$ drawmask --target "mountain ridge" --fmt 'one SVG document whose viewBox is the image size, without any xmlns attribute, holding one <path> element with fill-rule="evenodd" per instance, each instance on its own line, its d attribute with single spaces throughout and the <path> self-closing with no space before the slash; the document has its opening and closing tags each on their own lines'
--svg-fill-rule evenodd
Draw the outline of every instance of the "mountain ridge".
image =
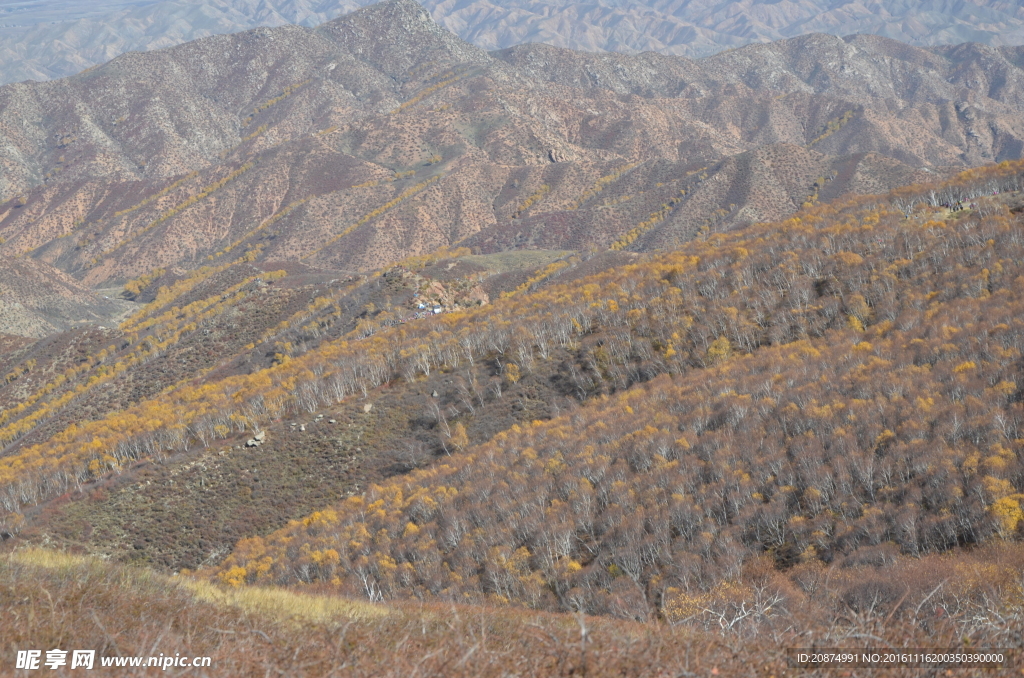
<svg viewBox="0 0 1024 678">
<path fill-rule="evenodd" d="M 750 0 L 712 4 L 703 0 L 569 3 L 556 0 L 526 0 L 510 6 L 478 2 L 448 2 L 429 0 L 423 4 L 439 24 L 486 50 L 498 50 L 533 41 L 578 50 L 632 53 L 651 51 L 678 56 L 701 57 L 750 43 L 769 42 L 815 32 L 848 35 L 860 33 L 879 35 L 921 46 L 978 42 L 999 47 L 1024 43 L 1024 13 L 995 0 L 952 3 L 942 0 L 871 5 L 840 1 L 761 3 Z M 301 25 L 311 27 L 371 3 L 367 0 L 236 0 L 198 5 L 191 0 L 168 0 L 157 2 L 112 4 L 113 12 L 68 20 L 0 28 L 0 83 L 66 76 L 108 60 L 123 52 L 159 49 L 210 35 L 248 30 L 257 26 Z M 32 11 L 9 14 L 26 17 L 21 22 L 31 24 Z M 63 15 L 75 17 L 76 8 L 68 8 Z M 45 18 L 46 3 L 41 3 L 39 18 Z"/>
<path fill-rule="evenodd" d="M 959 167 L 1016 157 L 1024 146 L 1024 76 L 1019 49 L 971 46 L 931 51 L 875 37 L 838 38 L 819 34 L 747 47 L 698 61 L 660 55 L 588 54 L 535 44 L 489 54 L 439 27 L 416 2 L 402 0 L 360 10 L 312 29 L 292 26 L 207 38 L 161 51 L 125 54 L 103 66 L 64 80 L 0 87 L 0 139 L 10 151 L 0 161 L 0 252 L 37 257 L 90 286 L 111 285 L 167 267 L 194 268 L 253 250 L 259 259 L 293 260 L 344 270 L 370 269 L 440 248 L 465 244 L 489 253 L 542 234 L 547 249 L 646 248 L 682 242 L 704 228 L 725 229 L 759 220 L 782 218 L 804 203 L 852 191 L 877 191 L 945 175 Z"/>
</svg>

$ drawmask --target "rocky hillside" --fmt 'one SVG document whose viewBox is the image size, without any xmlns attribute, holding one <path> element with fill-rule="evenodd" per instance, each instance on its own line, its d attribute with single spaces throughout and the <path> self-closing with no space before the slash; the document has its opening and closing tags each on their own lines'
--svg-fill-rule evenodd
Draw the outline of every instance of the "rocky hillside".
<svg viewBox="0 0 1024 678">
<path fill-rule="evenodd" d="M 121 299 L 113 299 L 100 293 L 84 288 L 68 275 L 42 262 L 27 258 L 21 258 L 0 265 L 0 325 L 6 333 L 23 336 L 39 338 L 77 326 L 88 325 L 117 324 L 119 315 L 132 306 Z"/>
<path fill-rule="evenodd" d="M 806 0 L 799 2 L 763 2 L 759 0 L 737 0 L 721 2 L 706 0 L 634 0 L 575 2 L 556 0 L 491 3 L 479 2 L 442 3 L 435 0 L 424 3 L 440 23 L 471 42 L 492 50 L 526 42 L 538 42 L 586 51 L 654 52 L 695 57 L 707 56 L 724 49 L 818 32 L 844 36 L 860 33 L 878 35 L 921 46 L 977 41 L 995 46 L 1024 43 L 1024 11 L 1014 3 L 984 0 L 950 3 L 943 0 L 900 0 L 881 3 L 865 3 L 852 0 Z"/>
<path fill-rule="evenodd" d="M 535 44 L 487 53 L 444 30 L 411 0 L 391 0 L 315 27 L 260 29 L 122 57 L 69 79 L 0 87 L 0 598 L 15 601 L 0 623 L 0 653 L 41 646 L 51 635 L 108 654 L 192 649 L 245 676 L 258 664 L 305 676 L 349 662 L 367 675 L 431 670 L 456 675 L 557 674 L 677 674 L 681 655 L 725 676 L 785 669 L 780 647 L 799 647 L 810 635 L 904 647 L 1018 647 L 1024 501 L 1024 287 L 1024 126 L 1017 49 L 973 46 L 922 49 L 879 37 L 806 36 L 706 57 L 590 54 Z M 387 616 L 338 625 L 339 614 L 369 614 L 384 600 Z M 96 610 L 96 625 L 66 625 L 84 606 Z"/>
<path fill-rule="evenodd" d="M 0 84 L 65 77 L 106 62 L 126 52 L 161 49 L 204 37 L 248 30 L 259 26 L 316 25 L 370 3 L 341 0 L 231 0 L 215 3 L 192 0 L 116 0 L 85 3 L 45 0 L 32 3 L 0 3 Z"/>
<path fill-rule="evenodd" d="M 439 24 L 468 41 L 489 50 L 534 42 L 587 51 L 654 52 L 693 57 L 705 56 L 730 48 L 818 32 L 844 36 L 858 33 L 884 36 L 920 46 L 977 42 L 995 46 L 1012 46 L 1024 42 L 1024 14 L 1015 4 L 990 0 L 863 3 L 846 0 L 809 0 L 802 2 L 767 3 L 750 0 L 723 2 L 658 0 L 570 2 L 566 0 L 523 0 L 498 4 L 466 0 L 458 3 L 427 0 L 421 3 Z M 257 26 L 316 25 L 368 4 L 370 0 L 228 0 L 214 4 L 185 0 L 114 0 L 86 4 L 44 0 L 32 3 L 0 2 L 0 84 L 68 76 L 129 51 L 150 51 L 211 35 L 248 30 Z"/>
<path fill-rule="evenodd" d="M 161 268 L 193 269 L 243 258 L 252 262 L 290 260 L 333 270 L 366 270 L 447 246 L 470 246 L 482 254 L 524 248 L 648 250 L 674 246 L 704 233 L 786 216 L 801 206 L 853 192 L 877 191 L 944 175 L 954 168 L 1018 157 L 1024 145 L 1022 74 L 1017 50 L 968 45 L 927 50 L 876 37 L 838 38 L 816 34 L 732 51 L 699 61 L 658 55 L 595 55 L 533 44 L 488 54 L 441 28 L 412 0 L 391 0 L 310 29 L 291 26 L 207 38 L 157 52 L 127 54 L 78 76 L 52 82 L 9 85 L 0 89 L 0 139 L 8 151 L 0 160 L 0 254 L 32 257 L 65 272 L 89 287 L 119 284 Z"/>
</svg>

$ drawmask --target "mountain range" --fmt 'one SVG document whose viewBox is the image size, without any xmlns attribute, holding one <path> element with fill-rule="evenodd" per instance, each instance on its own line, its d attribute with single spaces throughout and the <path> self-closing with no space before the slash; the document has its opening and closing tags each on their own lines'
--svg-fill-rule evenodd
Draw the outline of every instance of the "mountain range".
<svg viewBox="0 0 1024 678">
<path fill-rule="evenodd" d="M 976 44 L 918 47 L 880 36 L 808 34 L 704 57 L 581 52 L 539 43 L 486 51 L 440 26 L 413 0 L 389 0 L 313 26 L 263 27 L 123 56 L 67 78 L 0 86 L 0 601 L 0 657 L 32 647 L 94 647 L 102 660 L 149 654 L 211 656 L 219 674 L 412 675 L 673 675 L 700 666 L 708 675 L 783 675 L 808 636 L 899 647 L 1019 647 L 1024 523 L 1024 237 L 1024 48 Z"/>
<path fill-rule="evenodd" d="M 649 51 L 695 58 L 752 43 L 763 43 L 816 32 L 845 36 L 859 33 L 883 36 L 920 46 L 976 42 L 998 47 L 1024 44 L 1024 11 L 1017 4 L 1000 0 L 929 0 L 922 2 L 855 2 L 851 0 L 811 0 L 772 2 L 745 0 L 726 2 L 645 0 L 597 0 L 590 2 L 567 2 L 563 0 L 522 0 L 511 3 L 426 0 L 422 4 L 439 24 L 487 51 L 533 42 L 579 50 L 633 53 Z M 44 0 L 29 3 L 6 0 L 0 4 L 0 84 L 63 77 L 107 61 L 124 52 L 160 49 L 206 36 L 247 30 L 258 26 L 317 25 L 370 3 L 365 0 L 222 0 L 212 3 L 192 0 L 134 1 L 124 0 L 83 4 Z"/>
<path fill-rule="evenodd" d="M 841 38 L 819 34 L 743 48 L 700 60 L 658 55 L 587 54 L 538 44 L 487 53 L 439 27 L 417 3 L 398 0 L 355 12 L 315 28 L 288 26 L 210 37 L 165 50 L 127 54 L 67 80 L 5 85 L 0 96 L 0 251 L 54 267 L 92 288 L 110 287 L 159 269 L 186 271 L 248 255 L 253 261 L 300 260 L 306 264 L 354 273 L 448 246 L 464 246 L 482 254 L 525 248 L 560 250 L 671 248 L 701 233 L 786 217 L 802 205 L 852 192 L 874 192 L 948 174 L 958 168 L 1019 157 L 1023 142 L 1021 49 L 976 45 L 920 49 L 873 35 Z"/>
</svg>

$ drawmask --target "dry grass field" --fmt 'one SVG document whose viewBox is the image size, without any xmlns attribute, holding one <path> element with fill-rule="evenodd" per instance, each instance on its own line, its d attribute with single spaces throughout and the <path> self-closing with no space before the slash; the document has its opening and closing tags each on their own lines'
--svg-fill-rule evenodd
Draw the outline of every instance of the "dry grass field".
<svg viewBox="0 0 1024 678">
<path fill-rule="evenodd" d="M 345 599 L 310 588 L 221 588 L 183 576 L 168 576 L 143 569 L 40 549 L 23 549 L 0 559 L 0 596 L 6 612 L 0 620 L 0 647 L 4 675 L 23 675 L 10 670 L 17 649 L 96 649 L 98 656 L 209 655 L 211 668 L 173 671 L 168 675 L 247 676 L 499 676 L 736 676 L 745 677 L 820 676 L 1021 675 L 1021 665 L 1001 670 L 962 669 L 925 673 L 915 668 L 821 671 L 792 667 L 785 650 L 792 647 L 895 648 L 1006 648 L 1020 652 L 1022 551 L 1018 548 L 990 548 L 951 564 L 940 559 L 886 568 L 887 579 L 907 588 L 896 601 L 882 594 L 877 605 L 857 610 L 836 594 L 859 578 L 859 570 L 804 572 L 760 583 L 813 590 L 810 604 L 786 600 L 745 616 L 717 610 L 699 620 L 633 622 L 597 617 L 551 614 L 513 608 L 418 602 L 375 604 Z M 949 603 L 958 600 L 964 607 L 947 615 L 924 614 L 921 597 L 937 576 L 950 592 L 933 593 Z M 110 668 L 95 675 L 150 675 L 153 669 Z"/>
</svg>

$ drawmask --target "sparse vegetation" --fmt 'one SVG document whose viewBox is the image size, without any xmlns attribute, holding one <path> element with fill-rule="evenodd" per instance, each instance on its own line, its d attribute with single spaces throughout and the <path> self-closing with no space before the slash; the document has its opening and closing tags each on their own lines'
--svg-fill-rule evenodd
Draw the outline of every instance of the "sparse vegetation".
<svg viewBox="0 0 1024 678">
<path fill-rule="evenodd" d="M 28 459 L 41 469 L 53 468 L 48 458 L 63 459 L 58 468 L 35 477 L 34 486 L 41 493 L 88 476 L 87 461 L 102 452 L 113 460 L 137 458 L 144 451 L 188 446 L 198 430 L 216 440 L 217 418 L 244 415 L 255 422 L 279 417 L 295 405 L 300 383 L 314 401 L 327 404 L 401 377 L 411 384 L 418 375 L 459 366 L 465 355 L 493 354 L 529 370 L 536 359 L 548 360 L 555 348 L 576 350 L 577 341 L 602 342 L 591 358 L 575 357 L 586 368 L 575 374 L 576 386 L 584 394 L 605 379 L 621 389 L 652 375 L 703 366 L 709 345 L 724 333 L 734 352 L 749 353 L 760 347 L 846 329 L 848 315 L 857 315 L 865 326 L 882 321 L 881 300 L 898 298 L 866 286 L 866 277 L 836 268 L 848 290 L 819 287 L 823 299 L 845 298 L 844 306 L 831 313 L 833 302 L 814 302 L 790 295 L 772 295 L 775 306 L 765 308 L 751 301 L 738 308 L 718 299 L 719 277 L 693 274 L 712 260 L 726 261 L 739 272 L 751 270 L 757 230 L 725 239 L 719 235 L 636 268 L 627 268 L 600 276 L 580 286 L 554 286 L 533 295 L 518 295 L 501 304 L 442 316 L 419 326 L 378 333 L 360 341 L 327 344 L 317 351 L 259 373 L 171 394 L 110 419 L 68 430 L 46 447 L 37 446 L 2 460 L 7 483 L 25 475 L 11 475 L 15 467 L 29 468 Z M 920 225 L 908 222 L 899 211 L 879 210 L 877 201 L 859 199 L 837 207 L 818 207 L 804 216 L 771 228 L 776 243 L 787 242 L 796 261 L 812 246 L 808 233 L 845 238 L 848 244 L 836 249 L 836 266 L 873 266 L 883 271 L 905 257 L 899 247 Z M 1011 218 L 992 214 L 980 226 L 973 221 L 929 223 L 914 255 L 915 275 L 924 277 L 898 299 L 900 310 L 925 290 L 941 286 L 931 276 L 966 275 L 965 269 L 938 263 L 957 254 L 940 235 L 948 229 L 985 227 L 997 253 L 1017 247 Z M 1003 254 L 984 264 L 989 295 L 977 303 L 994 304 L 997 287 L 1013 279 L 1017 255 Z M 178 413 L 174 424 L 166 424 L 137 440 L 139 418 L 150 419 L 154 411 Z M 949 360 L 983 362 L 967 346 Z M 785 289 L 806 280 L 810 269 L 796 268 Z M 710 299 L 711 307 L 688 309 L 682 299 Z M 692 297 L 665 280 L 692 280 Z M 780 260 L 763 269 L 777 275 L 786 270 Z M 595 327 L 622 328 L 605 336 L 605 331 L 587 340 Z M 18 507 L 20 494 L 8 492 L 8 504 Z M 874 311 L 871 316 L 857 303 L 862 297 Z M 557 315 L 546 320 L 536 314 L 556 309 Z M 1018 171 L 1008 166 L 992 169 L 993 174 Z M 734 285 L 754 274 L 737 272 Z M 776 285 L 762 274 L 758 286 Z M 768 313 L 771 323 L 758 322 L 759 313 Z M 892 249 L 875 249 L 878 237 Z M 991 181 L 985 175 L 960 181 Z M 986 311 L 985 316 L 992 322 L 1001 315 Z M 863 225 L 850 232 L 850 220 Z M 941 258 L 929 258 L 932 252 L 945 252 Z M 878 257 L 891 257 L 883 267 Z M 893 309 L 886 314 L 912 312 Z"/>
<path fill-rule="evenodd" d="M 1012 103 L 1020 69 L 1002 52 L 963 48 L 902 52 L 883 40 L 816 36 L 796 52 L 767 45 L 682 66 L 666 58 L 580 55 L 537 45 L 483 54 L 436 30 L 414 2 L 364 10 L 317 30 L 263 30 L 139 56 L 79 79 L 10 87 L 0 129 L 11 131 L 0 220 L 7 260 L 0 282 L 0 601 L 0 651 L 79 644 L 108 654 L 186 650 L 213 656 L 217 675 L 790 675 L 785 646 L 1020 646 L 1024 520 L 1024 320 L 1024 160 L 951 175 L 954 170 L 1014 152 L 1023 128 Z M 819 45 L 844 47 L 841 93 L 837 72 Z M 968 81 L 990 71 L 992 58 L 1006 74 L 986 89 Z M 379 34 L 396 38 L 383 50 L 370 44 Z M 971 102 L 944 101 L 967 86 Z"/>
<path fill-rule="evenodd" d="M 666 202 L 662 204 L 661 209 L 655 212 L 650 213 L 649 218 L 642 222 L 615 241 L 610 247 L 611 250 L 622 250 L 627 248 L 635 242 L 638 238 L 657 224 L 665 220 L 671 213 L 674 207 L 682 201 L 687 191 L 681 189 L 679 195 L 671 198 Z"/>
<path fill-rule="evenodd" d="M 461 456 L 306 518 L 266 540 L 246 540 L 223 567 L 249 581 L 331 583 L 353 596 L 369 587 L 387 597 L 418 595 L 647 618 L 675 605 L 714 596 L 751 559 L 765 554 L 778 567 L 853 558 L 884 545 L 909 557 L 1012 538 L 1022 521 L 1016 477 L 1019 407 L 1014 400 L 1020 331 L 1009 249 L 1021 244 L 1005 214 L 958 225 L 932 221 L 909 224 L 901 213 L 860 198 L 771 226 L 776 255 L 754 245 L 765 241 L 760 230 L 694 244 L 676 255 L 622 271 L 617 296 L 600 302 L 585 291 L 610 290 L 610 280 L 536 294 L 528 303 L 551 309 L 553 292 L 603 313 L 564 316 L 563 348 L 577 342 L 578 384 L 585 392 L 603 379 L 629 384 L 628 373 L 668 371 L 674 375 L 547 422 L 515 427 Z M 764 308 L 767 326 L 752 319 L 758 304 L 730 307 L 740 286 L 777 286 L 784 280 L 788 310 Z M 540 330 L 515 350 L 517 367 L 529 370 L 547 357 Z M 951 284 L 997 266 L 1003 282 L 987 288 Z M 972 245 L 947 250 L 956 228 L 982 229 Z M 823 277 L 839 286 L 804 299 L 794 290 Z M 626 609 L 615 595 L 619 578 L 637 597 Z M 629 339 L 612 340 L 611 327 L 629 328 Z M 530 327 L 525 309 L 513 314 L 520 328 Z M 996 342 L 972 349 L 976 335 Z M 425 357 L 417 351 L 403 351 L 417 365 Z M 900 253 L 911 241 L 917 244 L 912 258 Z M 859 272 L 882 271 L 874 280 Z"/>
<path fill-rule="evenodd" d="M 283 101 L 292 95 L 297 91 L 312 81 L 312 79 L 306 79 L 306 80 L 289 85 L 285 87 L 281 94 L 257 105 L 252 108 L 253 112 L 242 121 L 242 127 L 246 126 L 251 123 L 255 116 L 273 106 Z M 254 137 L 266 130 L 265 124 L 255 133 L 244 138 L 243 141 Z"/>
<path fill-rule="evenodd" d="M 841 129 L 851 120 L 855 117 L 856 112 L 852 109 L 846 111 L 840 116 L 828 121 L 818 132 L 814 139 L 813 139 L 806 145 L 809 148 L 822 141 Z"/>
<path fill-rule="evenodd" d="M 639 165 L 639 162 L 630 162 L 616 168 L 610 173 L 600 178 L 586 191 L 575 200 L 570 207 L 570 209 L 579 209 L 583 204 L 596 196 L 609 185 L 616 181 L 628 172 Z"/>
<path fill-rule="evenodd" d="M 552 262 L 539 271 L 534 274 L 514 290 L 506 293 L 502 296 L 510 296 L 527 291 L 539 283 L 549 278 L 554 275 L 559 271 L 571 266 L 574 262 L 570 259 L 565 259 Z"/>
<path fill-rule="evenodd" d="M 520 217 L 535 204 L 542 200 L 546 195 L 550 193 L 551 187 L 547 184 L 542 184 L 539 189 L 522 201 L 513 213 L 512 218 L 515 219 Z"/>
<path fill-rule="evenodd" d="M 436 77 L 442 77 L 441 81 L 422 89 L 409 99 L 403 102 L 397 107 L 389 112 L 392 115 L 396 115 L 401 113 L 415 105 L 432 94 L 462 79 L 467 74 L 454 72 L 453 70 Z"/>
<path fill-rule="evenodd" d="M 125 209 L 115 212 L 113 216 L 116 218 L 129 214 L 153 202 L 195 178 L 199 175 L 199 171 L 194 171 L 179 179 L 178 179 L 156 193 L 146 197 L 141 201 Z"/>
<path fill-rule="evenodd" d="M 245 233 L 227 246 L 215 253 L 214 257 L 218 258 L 229 253 L 251 237 L 271 226 L 288 215 L 294 210 L 310 200 L 312 196 L 307 197 L 296 200 L 284 206 L 269 217 L 256 227 Z"/>
<path fill-rule="evenodd" d="M 128 281 L 124 286 L 124 291 L 134 298 L 139 295 L 144 290 L 148 288 L 154 281 L 162 276 L 166 273 L 166 269 L 162 268 L 157 268 L 147 274 L 135 279 Z"/>
<path fill-rule="evenodd" d="M 370 604 L 336 597 L 312 586 L 298 592 L 263 588 L 226 589 L 78 556 L 26 549 L 0 561 L 0 593 L 13 602 L 0 623 L 0 651 L 11 657 L 16 650 L 39 645 L 96 649 L 99 656 L 148 656 L 155 652 L 210 657 L 214 673 L 254 676 L 272 668 L 292 676 L 324 676 L 342 666 L 347 676 L 363 677 L 429 675 L 473 678 L 515 674 L 573 676 L 671 675 L 683 671 L 735 676 L 788 675 L 792 670 L 784 649 L 807 643 L 794 629 L 807 629 L 841 647 L 863 649 L 865 633 L 886 646 L 1014 647 L 1012 570 L 1020 567 L 1020 553 L 990 551 L 965 559 L 958 565 L 931 560 L 916 566 L 861 566 L 817 571 L 802 569 L 783 577 L 752 566 L 743 575 L 748 597 L 762 601 L 753 611 L 743 605 L 743 587 L 720 591 L 716 602 L 697 600 L 691 607 L 708 609 L 708 622 L 640 623 L 600 617 L 554 615 L 499 606 L 423 603 Z M 938 577 L 951 577 L 935 594 L 962 604 L 951 613 L 935 614 L 934 597 L 918 608 L 921 592 Z M 920 669 L 874 669 L 873 676 L 914 676 Z M 984 611 L 980 619 L 962 627 L 960 609 Z M 959 669 L 959 676 L 992 675 L 991 669 Z M 890 593 L 905 585 L 910 593 L 895 605 Z M 873 594 L 878 602 L 870 612 L 861 607 Z M 90 624 L 81 618 L 81 609 L 91 610 Z M 782 603 L 773 594 L 780 589 L 788 597 Z M 838 614 L 817 616 L 825 609 L 836 609 Z"/>
<path fill-rule="evenodd" d="M 441 175 L 435 175 L 405 190 L 396 197 L 359 218 L 356 222 L 331 237 L 323 245 L 301 258 L 309 259 L 354 231 L 361 226 L 382 215 L 414 195 L 422 191 L 440 179 Z"/>
<path fill-rule="evenodd" d="M 92 260 L 93 265 L 122 248 L 130 242 L 136 239 L 209 196 L 254 167 L 256 161 L 249 161 L 215 182 L 204 187 L 196 194 L 162 213 L 154 220 L 141 229 L 130 233 L 114 246 L 104 251 Z"/>
</svg>

